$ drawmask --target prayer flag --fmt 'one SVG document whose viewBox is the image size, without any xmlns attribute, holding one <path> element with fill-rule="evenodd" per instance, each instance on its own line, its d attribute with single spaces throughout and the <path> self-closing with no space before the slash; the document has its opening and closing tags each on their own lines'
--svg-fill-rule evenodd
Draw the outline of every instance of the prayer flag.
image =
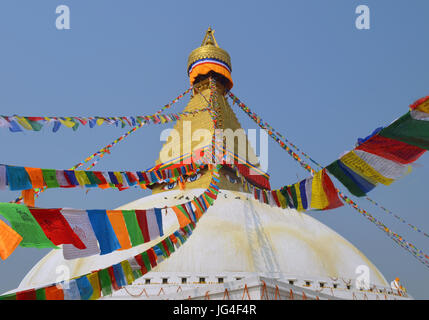
<svg viewBox="0 0 429 320">
<path fill-rule="evenodd" d="M 80 294 L 80 299 L 83 300 L 89 300 L 93 294 L 93 289 L 91 284 L 87 277 L 88 276 L 83 276 L 76 279 L 77 286 Z"/>
<path fill-rule="evenodd" d="M 24 167 L 6 166 L 7 182 L 8 180 L 9 189 L 13 191 L 17 190 L 21 190 L 32 189 L 32 187 L 30 179 L 28 174 Z"/>
<path fill-rule="evenodd" d="M 0 219 L 0 258 L 4 260 L 6 260 L 19 244 L 23 238 L 16 232 L 11 228 L 4 222 Z"/>
<path fill-rule="evenodd" d="M 135 211 L 133 210 L 122 210 L 123 215 L 126 225 L 131 242 L 131 243 L 133 247 L 141 244 L 145 242 L 145 240 L 143 237 L 142 232 L 139 226 Z"/>
<path fill-rule="evenodd" d="M 387 127 L 380 131 L 379 135 L 385 137 L 401 141 L 418 147 L 424 149 L 429 150 L 429 121 L 416 120 L 411 117 L 410 112 L 408 112 L 397 120 Z"/>
<path fill-rule="evenodd" d="M 355 148 L 359 150 L 365 151 L 396 162 L 403 164 L 408 164 L 413 162 L 417 160 L 426 150 L 410 144 L 400 141 L 386 137 L 376 135 L 364 143 Z"/>
<path fill-rule="evenodd" d="M 146 210 L 135 210 L 135 213 L 139 227 L 143 236 L 144 242 L 148 242 L 151 240 L 152 240 L 149 233 L 149 229 L 148 225 L 147 218 Z"/>
<path fill-rule="evenodd" d="M 47 237 L 56 245 L 65 244 L 73 244 L 76 248 L 80 249 L 84 249 L 87 247 L 85 245 L 75 233 L 61 213 L 59 209 L 51 209 L 29 208 L 30 212 L 37 221 Z"/>
<path fill-rule="evenodd" d="M 78 210 L 68 209 L 61 209 L 61 213 L 68 223 L 74 232 L 80 239 L 86 247 L 86 249 L 77 249 L 74 245 L 68 244 L 63 244 L 63 254 L 65 259 L 68 260 L 90 256 L 95 255 L 100 253 L 100 251 L 97 240 L 86 210 Z"/>
<path fill-rule="evenodd" d="M 26 247 L 49 248 L 57 248 L 46 236 L 42 229 L 36 220 L 31 214 L 27 206 L 23 205 L 7 203 L 0 203 L 0 214 L 4 216 L 11 224 L 12 228 L 23 238 L 19 246 Z"/>
<path fill-rule="evenodd" d="M 43 177 L 45 183 L 48 188 L 56 188 L 60 187 L 60 186 L 57 180 L 56 170 L 52 169 L 41 169 Z"/>
<path fill-rule="evenodd" d="M 101 290 L 99 277 L 98 272 L 93 272 L 87 275 L 88 282 L 89 281 L 93 291 L 92 295 L 89 298 L 89 300 L 96 300 L 100 298 L 101 296 Z"/>
<path fill-rule="evenodd" d="M 121 247 L 109 220 L 105 210 L 87 210 L 90 221 L 100 246 L 100 255 L 107 254 L 121 248 Z"/>
<path fill-rule="evenodd" d="M 128 249 L 132 247 L 131 244 L 129 237 L 129 233 L 126 227 L 126 224 L 121 210 L 107 210 L 107 214 L 112 226 L 115 233 L 121 246 L 121 250 L 123 250 Z"/>
</svg>

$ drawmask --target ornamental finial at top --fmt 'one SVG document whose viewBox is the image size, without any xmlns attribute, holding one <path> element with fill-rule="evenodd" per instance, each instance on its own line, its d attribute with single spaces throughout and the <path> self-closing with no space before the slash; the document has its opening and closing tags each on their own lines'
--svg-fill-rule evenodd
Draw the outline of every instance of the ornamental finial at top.
<svg viewBox="0 0 429 320">
<path fill-rule="evenodd" d="M 217 47 L 219 47 L 215 38 L 214 35 L 215 30 L 213 30 L 210 26 L 206 32 L 205 36 L 201 45 L 202 46 L 209 45 L 213 45 Z"/>
</svg>

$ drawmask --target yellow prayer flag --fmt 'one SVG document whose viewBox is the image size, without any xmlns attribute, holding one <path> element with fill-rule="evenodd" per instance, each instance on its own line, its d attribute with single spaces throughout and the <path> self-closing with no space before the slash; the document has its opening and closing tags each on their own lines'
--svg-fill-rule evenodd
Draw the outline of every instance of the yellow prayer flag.
<svg viewBox="0 0 429 320">
<path fill-rule="evenodd" d="M 123 184 L 123 178 L 120 172 L 113 172 L 119 183 L 119 184 Z"/>
<path fill-rule="evenodd" d="M 75 126 L 75 122 L 70 119 L 72 118 L 66 117 L 65 120 L 64 120 L 60 118 L 59 121 L 64 125 L 70 128 L 74 127 Z"/>
<path fill-rule="evenodd" d="M 340 159 L 344 164 L 358 174 L 366 179 L 370 182 L 375 185 L 379 183 L 386 185 L 390 185 L 394 180 L 383 176 L 378 172 L 371 166 L 361 158 L 353 151 L 349 152 Z"/>
<path fill-rule="evenodd" d="M 324 191 L 322 181 L 322 171 L 318 171 L 313 177 L 312 186 L 311 207 L 311 208 L 316 209 L 322 209 L 326 208 L 329 204 L 329 201 Z"/>
<path fill-rule="evenodd" d="M 77 180 L 79 184 L 80 185 L 85 186 L 83 185 L 91 184 L 91 183 L 88 178 L 85 172 L 83 171 L 75 171 L 75 175 Z"/>
<path fill-rule="evenodd" d="M 121 263 L 128 286 L 129 285 L 133 283 L 135 279 L 134 278 L 131 266 L 128 260 L 124 260 L 126 261 L 122 261 Z"/>
<path fill-rule="evenodd" d="M 29 130 L 33 130 L 33 129 L 29 122 L 23 117 L 15 116 L 16 119 L 19 123 L 20 124 L 26 129 Z"/>
<path fill-rule="evenodd" d="M 277 197 L 280 203 L 282 208 L 284 209 L 287 208 L 287 204 L 286 199 L 283 195 L 280 190 L 275 190 L 277 195 Z"/>
<path fill-rule="evenodd" d="M 87 275 L 87 279 L 88 279 L 93 289 L 93 293 L 89 299 L 90 300 L 96 300 L 100 298 L 101 294 L 100 284 L 99 279 L 98 272 L 94 272 L 92 273 Z"/>
</svg>

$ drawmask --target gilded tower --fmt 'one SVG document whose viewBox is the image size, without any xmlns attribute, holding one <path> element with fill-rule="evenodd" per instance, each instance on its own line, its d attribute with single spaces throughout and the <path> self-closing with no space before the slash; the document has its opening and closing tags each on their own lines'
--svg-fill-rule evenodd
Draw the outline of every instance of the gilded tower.
<svg viewBox="0 0 429 320">
<path fill-rule="evenodd" d="M 253 168 L 258 168 L 258 159 L 248 139 L 245 131 L 241 126 L 226 98 L 226 94 L 233 86 L 231 75 L 231 59 L 228 53 L 219 46 L 214 36 L 214 31 L 210 27 L 206 33 L 201 46 L 192 51 L 188 59 L 187 70 L 190 82 L 193 87 L 191 98 L 184 111 L 189 112 L 198 110 L 209 106 L 210 98 L 217 102 L 213 105 L 217 114 L 217 128 L 223 136 L 224 146 L 231 156 L 234 155 L 235 159 L 240 167 Z M 155 162 L 158 166 L 167 163 L 179 162 L 180 157 L 210 145 L 214 130 L 213 121 L 209 112 L 205 111 L 183 118 L 177 122 L 160 151 L 159 159 Z M 221 189 L 243 191 L 238 179 L 233 170 L 226 168 L 223 168 L 219 185 Z M 186 188 L 206 188 L 210 181 L 210 176 L 204 172 L 186 181 Z M 152 192 L 157 193 L 166 190 L 173 190 L 180 187 L 175 184 L 168 186 L 155 186 Z M 215 84 L 215 92 L 211 98 L 210 78 Z M 267 179 L 263 177 L 265 185 L 269 184 Z M 262 180 L 250 178 L 250 181 L 258 181 Z M 257 176 L 256 172 L 253 177 Z"/>
</svg>

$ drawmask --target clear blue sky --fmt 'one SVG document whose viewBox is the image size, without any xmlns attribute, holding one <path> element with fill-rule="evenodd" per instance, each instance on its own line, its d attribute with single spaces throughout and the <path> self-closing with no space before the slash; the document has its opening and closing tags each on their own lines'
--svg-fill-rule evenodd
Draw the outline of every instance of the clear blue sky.
<svg viewBox="0 0 429 320">
<path fill-rule="evenodd" d="M 428 29 L 429 1 L 304 0 L 280 1 L 143 1 L 95 0 L 91 1 L 49 0 L 39 1 L 5 0 L 0 2 L 0 113 L 6 115 L 136 115 L 153 113 L 188 87 L 186 68 L 188 53 L 200 44 L 208 26 L 214 27 L 219 45 L 228 51 L 232 58 L 234 93 L 265 120 L 322 164 L 327 165 L 344 151 L 353 148 L 357 138 L 366 136 L 379 126 L 386 125 L 406 112 L 410 102 L 429 94 Z M 77 132 L 64 128 L 54 134 L 47 128 L 39 132 L 12 133 L 0 129 L 1 163 L 59 169 L 69 168 L 124 133 L 126 129 L 104 126 L 97 128 L 80 128 Z M 389 281 L 398 276 L 415 298 L 429 298 L 429 270 L 391 240 L 371 223 L 348 206 L 332 211 L 311 214 L 352 242 L 379 268 Z M 427 198 L 427 182 L 429 178 L 429 156 L 423 155 L 413 173 L 387 187 L 381 186 L 371 192 L 370 196 L 425 231 L 429 230 Z M 145 170 L 154 163 L 162 144 L 158 136 L 164 127 L 152 125 L 138 131 L 116 147 L 96 167 L 101 170 Z M 113 208 L 148 194 L 138 189 L 119 192 L 112 190 L 92 190 L 88 193 L 76 190 L 49 190 L 38 199 L 37 205 L 43 207 Z M 7 261 L 0 261 L 0 292 L 15 288 L 26 273 L 48 251 L 18 248 Z M 273 188 L 292 183 L 308 176 L 280 147 L 270 141 L 269 171 Z M 429 252 L 428 239 L 362 199 L 360 204 L 388 226 L 424 251 Z M 62 4 L 69 5 L 71 12 L 71 30 L 58 31 L 55 27 L 55 8 Z M 357 30 L 355 26 L 355 8 L 362 3 L 368 5 L 371 11 L 371 30 Z M 241 124 L 246 128 L 255 128 L 255 124 L 235 108 Z M 0 201 L 9 201 L 18 195 L 14 192 L 0 192 Z M 172 110 L 182 110 L 185 101 Z"/>
</svg>

